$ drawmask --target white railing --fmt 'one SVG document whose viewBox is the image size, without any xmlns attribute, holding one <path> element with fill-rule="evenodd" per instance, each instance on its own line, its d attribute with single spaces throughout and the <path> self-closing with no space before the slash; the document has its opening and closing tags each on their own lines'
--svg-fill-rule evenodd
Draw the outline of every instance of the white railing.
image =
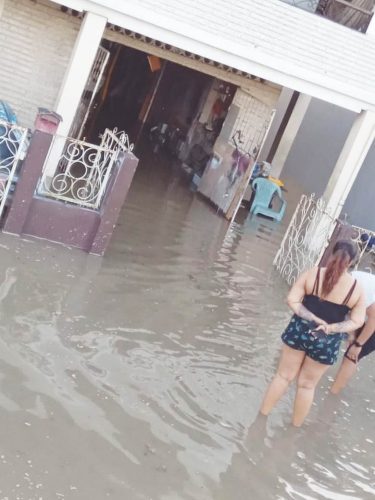
<svg viewBox="0 0 375 500">
<path fill-rule="evenodd" d="M 13 182 L 15 181 L 16 174 L 21 160 L 24 159 L 27 149 L 27 139 L 28 129 L 0 120 L 0 220 L 3 215 Z"/>
<path fill-rule="evenodd" d="M 127 134 L 113 130 L 106 129 L 99 146 L 75 139 L 56 136 L 51 146 L 37 190 L 37 195 L 50 197 L 58 200 L 92 209 L 99 209 L 112 173 L 117 163 L 122 157 L 123 153 L 132 151 L 133 147 L 129 142 Z M 51 169 L 51 160 L 54 164 Z M 56 151 L 59 152 L 56 158 Z"/>
<path fill-rule="evenodd" d="M 280 247 L 274 260 L 274 265 L 276 268 L 289 284 L 293 284 L 298 276 L 305 270 L 318 264 L 329 242 L 337 221 L 330 216 L 325 210 L 325 205 L 323 199 L 316 199 L 314 195 L 309 196 L 303 195 L 298 205 L 283 239 Z"/>
<path fill-rule="evenodd" d="M 319 264 L 324 253 L 330 242 L 336 227 L 345 229 L 345 238 L 349 238 L 357 245 L 358 253 L 356 268 L 373 273 L 375 264 L 375 232 L 360 227 L 354 226 L 333 218 L 326 212 L 324 199 L 315 199 L 315 195 L 303 195 L 296 209 L 274 260 L 274 265 L 281 275 L 289 284 L 293 284 L 298 276 L 306 270 Z"/>
</svg>

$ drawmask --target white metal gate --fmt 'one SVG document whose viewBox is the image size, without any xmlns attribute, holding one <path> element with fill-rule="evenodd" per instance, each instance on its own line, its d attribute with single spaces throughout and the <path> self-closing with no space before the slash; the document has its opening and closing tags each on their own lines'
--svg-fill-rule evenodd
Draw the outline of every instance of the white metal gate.
<svg viewBox="0 0 375 500">
<path fill-rule="evenodd" d="M 118 162 L 122 157 L 123 153 L 132 151 L 133 145 L 129 143 L 129 138 L 125 132 L 120 132 L 116 129 L 112 130 L 106 129 L 102 137 L 100 145 L 92 144 L 72 138 L 68 138 L 56 135 L 54 140 L 60 146 L 56 149 L 61 152 L 56 158 L 54 142 L 45 161 L 45 166 L 37 190 L 38 195 L 47 197 L 95 210 L 99 209 L 108 186 L 109 181 Z"/>
<path fill-rule="evenodd" d="M 293 216 L 274 261 L 274 264 L 276 268 L 289 284 L 293 284 L 300 273 L 318 264 L 323 254 L 329 243 L 332 234 L 335 228 L 337 221 L 330 216 L 325 210 L 325 205 L 322 199 L 315 199 L 314 195 L 309 196 L 303 195 Z"/>
<path fill-rule="evenodd" d="M 106 67 L 110 56 L 110 52 L 102 47 L 99 47 L 97 54 L 83 92 L 69 135 L 73 138 L 77 139 L 81 139 L 84 129 L 89 117 L 93 110 L 92 108 L 96 96 L 101 87 L 104 73 Z"/>
<path fill-rule="evenodd" d="M 0 120 L 0 221 L 3 216 L 5 208 L 9 199 L 13 183 L 15 182 L 20 162 L 25 156 L 27 148 L 27 139 L 28 129 Z"/>
<path fill-rule="evenodd" d="M 361 227 L 355 226 L 331 217 L 325 210 L 325 202 L 321 199 L 316 199 L 314 195 L 309 196 L 303 195 L 288 227 L 274 261 L 274 266 L 290 285 L 294 283 L 299 274 L 310 268 L 319 264 L 331 240 L 344 239 L 349 239 L 356 244 L 358 251 L 357 261 L 355 267 L 370 273 L 375 272 L 375 232 Z"/>
</svg>

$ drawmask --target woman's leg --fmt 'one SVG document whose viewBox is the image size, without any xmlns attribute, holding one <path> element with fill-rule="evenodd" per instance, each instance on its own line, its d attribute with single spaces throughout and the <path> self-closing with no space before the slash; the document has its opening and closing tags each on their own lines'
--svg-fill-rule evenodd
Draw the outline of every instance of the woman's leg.
<svg viewBox="0 0 375 500">
<path fill-rule="evenodd" d="M 293 420 L 293 425 L 297 427 L 301 426 L 310 410 L 313 400 L 316 386 L 324 373 L 326 372 L 330 365 L 322 364 L 306 356 L 300 371 L 297 382 L 297 390 L 294 407 Z"/>
<path fill-rule="evenodd" d="M 268 415 L 278 401 L 286 391 L 289 385 L 295 378 L 300 370 L 305 357 L 305 352 L 291 348 L 284 344 L 283 344 L 280 362 L 277 372 L 274 378 L 268 388 L 263 401 L 260 411 L 263 415 Z"/>
<path fill-rule="evenodd" d="M 342 389 L 346 387 L 347 384 L 356 372 L 357 368 L 357 363 L 354 362 L 344 357 L 342 363 L 330 391 L 334 394 L 338 394 Z"/>
</svg>

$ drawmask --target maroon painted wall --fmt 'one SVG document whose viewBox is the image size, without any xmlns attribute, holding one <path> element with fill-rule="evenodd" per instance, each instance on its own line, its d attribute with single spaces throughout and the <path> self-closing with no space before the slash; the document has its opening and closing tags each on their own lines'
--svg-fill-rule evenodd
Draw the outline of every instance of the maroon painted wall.
<svg viewBox="0 0 375 500">
<path fill-rule="evenodd" d="M 60 201 L 51 199 L 34 197 L 30 206 L 28 216 L 23 227 L 22 234 L 46 239 L 50 241 L 61 243 L 70 246 L 77 247 L 90 253 L 93 240 L 95 236 L 100 223 L 100 216 L 98 212 L 80 207 L 66 204 Z"/>
<path fill-rule="evenodd" d="M 102 256 L 107 248 L 117 222 L 118 217 L 125 200 L 138 164 L 138 159 L 131 153 L 122 154 L 115 167 L 105 195 L 100 210 L 93 210 L 45 197 L 35 195 L 38 184 L 53 136 L 40 131 L 35 131 L 31 141 L 28 153 L 20 173 L 9 212 L 4 225 L 4 232 L 20 235 L 28 235 L 79 248 L 85 251 Z"/>
</svg>

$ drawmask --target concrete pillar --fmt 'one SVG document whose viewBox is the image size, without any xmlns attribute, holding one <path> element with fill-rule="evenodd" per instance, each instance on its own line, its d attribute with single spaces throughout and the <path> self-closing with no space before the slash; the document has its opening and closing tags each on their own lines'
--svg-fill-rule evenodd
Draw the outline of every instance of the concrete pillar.
<svg viewBox="0 0 375 500">
<path fill-rule="evenodd" d="M 106 18 L 87 11 L 83 21 L 73 49 L 71 57 L 56 103 L 54 110 L 62 117 L 62 121 L 59 126 L 45 166 L 46 178 L 46 185 L 51 182 L 65 145 L 65 137 L 68 136 L 80 102 L 81 97 L 97 53 L 103 34 L 107 22 Z"/>
<path fill-rule="evenodd" d="M 375 138 L 375 113 L 370 111 L 362 111 L 356 118 L 332 173 L 323 197 L 326 203 L 326 210 L 332 217 L 337 218 L 340 214 L 347 197 L 369 150 Z"/>
<path fill-rule="evenodd" d="M 12 202 L 4 226 L 3 232 L 19 235 L 22 234 L 23 230 L 38 184 L 42 171 L 53 137 L 52 135 L 36 130 L 33 135 L 28 150 L 27 155 L 23 164 L 13 197 Z"/>
<path fill-rule="evenodd" d="M 285 163 L 303 120 L 312 98 L 306 94 L 301 94 L 298 99 L 285 130 L 282 138 L 272 161 L 272 175 L 275 177 L 279 177 L 285 164 Z"/>
<path fill-rule="evenodd" d="M 288 108 L 294 93 L 294 91 L 288 88 L 284 87 L 281 92 L 279 99 L 276 106 L 275 112 L 275 116 L 266 138 L 261 149 L 259 153 L 258 160 L 261 161 L 266 161 L 279 130 L 282 124 L 283 120 Z"/>
<path fill-rule="evenodd" d="M 108 187 L 101 209 L 101 219 L 91 246 L 90 253 L 103 256 L 108 246 L 118 219 L 132 182 L 138 163 L 138 159 L 131 153 L 125 153 L 121 162 L 117 170 L 113 175 L 112 181 Z"/>
<path fill-rule="evenodd" d="M 79 103 L 99 47 L 107 22 L 106 18 L 87 11 L 85 16 L 75 43 L 71 57 L 55 106 L 55 111 L 62 116 L 63 120 L 58 129 L 58 134 L 64 135 L 68 135 L 76 113 Z"/>
</svg>

